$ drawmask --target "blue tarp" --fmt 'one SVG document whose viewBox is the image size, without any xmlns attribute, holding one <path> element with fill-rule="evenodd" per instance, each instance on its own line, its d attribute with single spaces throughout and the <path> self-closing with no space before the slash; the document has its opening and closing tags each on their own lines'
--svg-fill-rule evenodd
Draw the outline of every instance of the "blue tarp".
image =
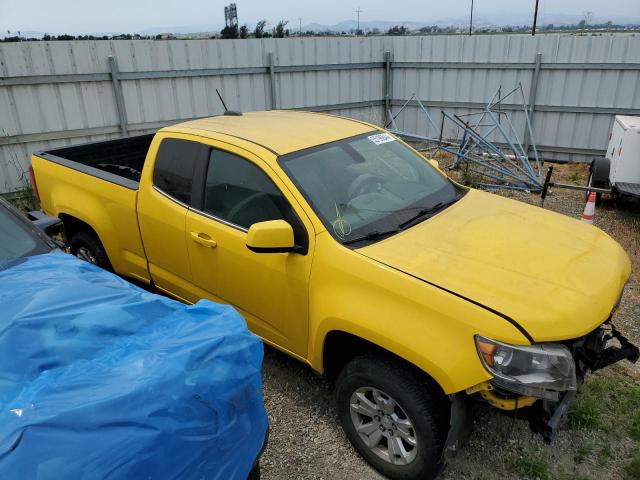
<svg viewBox="0 0 640 480">
<path fill-rule="evenodd" d="M 145 291 L 112 274 L 65 254 L 38 255 L 0 272 L 0 479 L 246 479 L 262 446 L 267 428 L 260 372 L 263 353 L 262 342 L 248 331 L 244 320 L 233 308 L 202 300 L 192 307 Z"/>
</svg>

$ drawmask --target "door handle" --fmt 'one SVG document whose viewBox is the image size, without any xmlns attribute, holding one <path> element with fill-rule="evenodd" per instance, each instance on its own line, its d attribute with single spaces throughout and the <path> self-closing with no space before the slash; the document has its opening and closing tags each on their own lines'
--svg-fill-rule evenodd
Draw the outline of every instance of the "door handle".
<svg viewBox="0 0 640 480">
<path fill-rule="evenodd" d="M 217 242 L 212 239 L 207 235 L 203 233 L 195 232 L 190 233 L 192 240 L 206 247 L 210 248 L 214 248 L 217 246 Z"/>
</svg>

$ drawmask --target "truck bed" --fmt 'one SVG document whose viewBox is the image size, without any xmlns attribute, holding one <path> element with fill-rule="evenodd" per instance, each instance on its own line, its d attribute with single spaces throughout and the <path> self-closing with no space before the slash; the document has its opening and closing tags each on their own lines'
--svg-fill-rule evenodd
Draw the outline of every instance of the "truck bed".
<svg viewBox="0 0 640 480">
<path fill-rule="evenodd" d="M 106 180 L 132 188 L 137 188 L 146 156 L 154 134 L 143 135 L 113 140 L 96 142 L 35 153 L 40 157 Z"/>
<path fill-rule="evenodd" d="M 146 257 L 139 233 L 137 213 L 137 200 L 140 184 L 141 173 L 153 135 L 144 135 L 37 152 L 33 154 L 31 163 L 42 208 L 49 215 L 63 219 L 71 219 L 82 227 L 82 223 L 94 231 L 108 254 L 112 266 L 117 273 L 143 281 L 149 281 Z"/>
</svg>

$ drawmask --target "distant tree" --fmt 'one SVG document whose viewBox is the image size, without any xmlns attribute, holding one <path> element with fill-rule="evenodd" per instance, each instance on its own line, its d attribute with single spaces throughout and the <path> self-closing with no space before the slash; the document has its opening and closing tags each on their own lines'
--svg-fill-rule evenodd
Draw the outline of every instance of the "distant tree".
<svg viewBox="0 0 640 480">
<path fill-rule="evenodd" d="M 255 38 L 263 38 L 265 35 L 265 28 L 267 23 L 266 20 L 260 20 L 256 25 L 256 26 L 254 30 L 254 34 Z"/>
<path fill-rule="evenodd" d="M 239 35 L 237 24 L 233 26 L 225 26 L 220 32 L 223 39 L 236 39 L 240 36 Z"/>
<path fill-rule="evenodd" d="M 249 34 L 249 30 L 247 25 L 242 25 L 239 32 L 240 38 L 244 39 L 248 38 Z"/>
<path fill-rule="evenodd" d="M 405 35 L 409 32 L 408 31 L 407 27 L 403 26 L 392 26 L 387 32 L 388 35 Z"/>
<path fill-rule="evenodd" d="M 371 31 L 370 33 L 374 35 L 379 35 L 380 33 L 380 29 L 378 27 L 374 27 Z"/>
<path fill-rule="evenodd" d="M 286 33 L 285 28 L 288 22 L 288 21 L 284 20 L 280 20 L 276 26 L 273 31 L 273 37 L 276 38 L 284 38 Z"/>
</svg>

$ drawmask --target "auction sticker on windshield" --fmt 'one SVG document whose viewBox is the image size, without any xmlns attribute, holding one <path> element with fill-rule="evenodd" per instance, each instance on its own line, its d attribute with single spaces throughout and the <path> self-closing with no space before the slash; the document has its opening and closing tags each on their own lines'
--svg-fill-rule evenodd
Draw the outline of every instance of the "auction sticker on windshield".
<svg viewBox="0 0 640 480">
<path fill-rule="evenodd" d="M 394 141 L 396 140 L 391 136 L 385 133 L 381 133 L 383 134 L 379 134 L 368 136 L 367 138 L 375 144 L 378 145 Z"/>
</svg>

